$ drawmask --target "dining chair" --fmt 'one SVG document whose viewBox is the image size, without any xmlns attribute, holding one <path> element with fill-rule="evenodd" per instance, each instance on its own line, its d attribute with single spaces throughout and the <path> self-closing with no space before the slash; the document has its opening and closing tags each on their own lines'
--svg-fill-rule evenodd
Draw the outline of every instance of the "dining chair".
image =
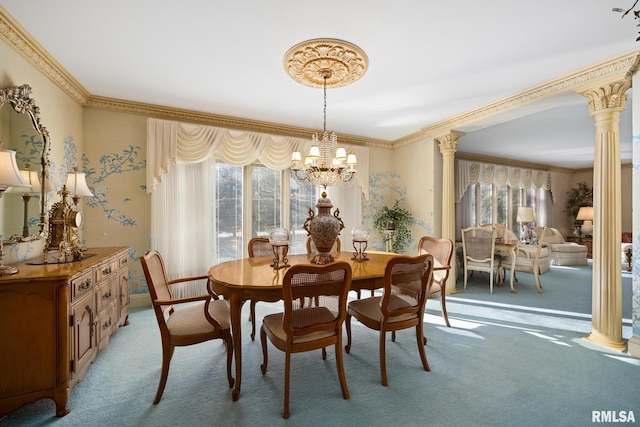
<svg viewBox="0 0 640 427">
<path fill-rule="evenodd" d="M 386 367 L 386 333 L 410 328 L 415 326 L 418 349 L 424 370 L 429 371 L 424 342 L 423 323 L 424 311 L 428 293 L 433 279 L 433 256 L 428 253 L 414 257 L 404 256 L 397 256 L 390 259 L 385 268 L 382 295 L 350 301 L 348 305 L 346 321 L 347 341 L 345 351 L 349 354 L 351 347 L 351 318 L 354 317 L 363 324 L 371 329 L 379 331 L 379 354 L 382 386 L 388 386 Z"/>
<path fill-rule="evenodd" d="M 538 293 L 542 293 L 542 287 L 539 276 L 540 276 L 540 258 L 544 243 L 544 237 L 548 227 L 543 227 L 538 230 L 538 243 L 535 252 L 526 250 L 521 246 L 516 247 L 516 259 L 514 271 L 514 280 L 517 282 L 516 272 L 524 272 L 533 274 L 535 284 Z M 503 269 L 511 269 L 511 259 L 504 258 Z"/>
<path fill-rule="evenodd" d="M 274 257 L 273 248 L 270 243 L 268 238 L 263 238 L 255 237 L 250 240 L 248 244 L 248 255 L 250 258 L 257 257 L 269 256 Z M 255 313 L 256 300 L 250 300 L 250 320 L 252 324 L 251 333 L 251 340 L 254 341 L 256 332 Z"/>
<path fill-rule="evenodd" d="M 418 254 L 421 255 L 426 253 L 433 255 L 434 261 L 445 267 L 451 267 L 451 261 L 455 244 L 450 239 L 442 238 L 438 238 L 430 236 L 423 236 L 419 242 L 418 247 Z M 446 307 L 446 283 L 449 276 L 450 269 L 444 270 L 433 270 L 433 282 L 429 290 L 428 299 L 441 299 L 441 311 L 447 327 L 451 327 L 448 317 Z"/>
<path fill-rule="evenodd" d="M 494 274 L 499 274 L 498 272 L 500 265 L 500 261 L 496 262 L 495 245 L 495 240 L 496 236 L 494 227 L 470 227 L 462 229 L 463 256 L 464 260 L 464 288 L 466 291 L 469 271 L 489 272 L 490 293 L 493 293 Z"/>
<path fill-rule="evenodd" d="M 347 294 L 351 285 L 352 273 L 350 264 L 346 262 L 337 262 L 324 265 L 300 264 L 289 267 L 283 279 L 283 290 L 284 312 L 265 315 L 260 332 L 263 354 L 262 374 L 266 374 L 268 361 L 267 344 L 267 336 L 274 346 L 285 353 L 284 418 L 289 418 L 290 373 L 291 369 L 291 354 L 313 350 L 322 349 L 322 357 L 326 360 L 326 347 L 333 344 L 335 348 L 337 370 L 344 399 L 349 399 L 349 392 L 347 387 L 342 354 L 342 326 L 346 316 Z M 317 298 L 318 304 L 313 306 L 303 306 L 300 302 L 306 298 Z M 317 374 L 309 380 L 318 380 Z"/>
<path fill-rule="evenodd" d="M 230 325 L 230 311 L 227 301 L 218 299 L 212 299 L 211 295 L 205 295 L 193 297 L 175 298 L 171 289 L 172 284 L 190 281 L 208 279 L 207 275 L 168 280 L 164 262 L 160 254 L 156 251 L 151 251 L 139 258 L 146 279 L 154 310 L 160 330 L 162 345 L 162 368 L 160 381 L 153 403 L 158 404 L 162 396 L 167 381 L 170 364 L 176 346 L 187 346 L 215 339 L 223 339 L 225 344 L 227 353 L 227 374 L 229 386 L 233 388 L 234 382 L 231 372 L 231 366 L 233 355 L 233 346 Z M 195 303 L 185 305 L 178 310 L 177 306 L 186 303 Z"/>
</svg>

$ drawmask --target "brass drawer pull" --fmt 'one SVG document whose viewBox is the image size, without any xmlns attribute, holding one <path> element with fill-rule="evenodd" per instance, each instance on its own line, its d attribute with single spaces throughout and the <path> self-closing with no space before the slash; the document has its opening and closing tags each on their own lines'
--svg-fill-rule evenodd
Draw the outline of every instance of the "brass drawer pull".
<svg viewBox="0 0 640 427">
<path fill-rule="evenodd" d="M 88 278 L 88 279 L 80 283 L 79 287 L 77 288 L 81 291 L 89 289 L 91 286 L 91 278 Z"/>
</svg>

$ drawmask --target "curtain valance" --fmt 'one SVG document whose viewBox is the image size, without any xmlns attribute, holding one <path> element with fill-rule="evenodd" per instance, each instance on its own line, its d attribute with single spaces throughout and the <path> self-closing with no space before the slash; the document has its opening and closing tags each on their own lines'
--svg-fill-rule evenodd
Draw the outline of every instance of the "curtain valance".
<svg viewBox="0 0 640 427">
<path fill-rule="evenodd" d="M 258 161 L 271 169 L 282 170 L 291 167 L 291 155 L 292 151 L 308 152 L 311 145 L 311 139 L 307 139 L 266 134 L 193 124 L 175 122 L 149 118 L 148 123 L 147 146 L 147 192 L 153 192 L 155 186 L 178 160 L 185 162 L 198 163 L 213 157 L 217 160 L 234 165 L 243 166 Z M 356 154 L 358 164 L 356 178 L 366 197 L 368 194 L 369 148 L 339 144 L 346 148 L 347 152 Z"/>
<path fill-rule="evenodd" d="M 481 163 L 477 162 L 461 160 L 457 160 L 456 175 L 456 201 L 460 202 L 464 194 L 469 186 L 479 183 L 485 185 L 495 184 L 500 185 L 508 184 L 512 187 L 525 188 L 533 187 L 539 189 L 551 190 L 551 173 L 547 171 L 520 168 L 501 165 Z"/>
</svg>

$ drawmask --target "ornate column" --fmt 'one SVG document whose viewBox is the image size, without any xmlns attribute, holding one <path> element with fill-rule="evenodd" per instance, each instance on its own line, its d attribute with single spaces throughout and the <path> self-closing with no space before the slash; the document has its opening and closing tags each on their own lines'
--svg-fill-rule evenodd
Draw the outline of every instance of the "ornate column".
<svg viewBox="0 0 640 427">
<path fill-rule="evenodd" d="M 450 133 L 436 138 L 439 143 L 440 151 L 443 157 L 442 180 L 443 189 L 442 194 L 442 237 L 450 239 L 455 243 L 455 171 L 454 162 L 457 149 L 457 141 L 460 136 L 466 135 L 462 132 L 452 131 Z M 454 245 L 454 254 L 452 258 L 450 275 L 447 281 L 446 290 L 447 293 L 453 293 L 457 292 L 456 287 L 457 269 L 456 249 Z"/>
<path fill-rule="evenodd" d="M 627 98 L 626 92 L 631 86 L 631 79 L 624 79 L 582 92 L 589 99 L 588 108 L 595 122 L 594 185 L 593 271 L 592 286 L 592 331 L 584 338 L 594 343 L 622 351 L 626 349 L 626 343 L 622 338 L 622 288 L 620 247 L 621 243 L 621 177 L 619 131 L 619 119 Z"/>
</svg>

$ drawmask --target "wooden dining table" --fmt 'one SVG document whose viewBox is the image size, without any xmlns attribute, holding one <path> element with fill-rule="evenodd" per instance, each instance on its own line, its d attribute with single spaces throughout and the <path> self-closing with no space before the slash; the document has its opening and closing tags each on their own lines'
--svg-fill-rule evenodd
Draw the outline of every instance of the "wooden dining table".
<svg viewBox="0 0 640 427">
<path fill-rule="evenodd" d="M 240 397 L 242 363 L 242 337 L 241 314 L 243 303 L 248 300 L 275 302 L 282 299 L 282 280 L 288 268 L 275 270 L 271 266 L 274 257 L 262 257 L 246 258 L 224 262 L 210 268 L 208 272 L 212 290 L 229 301 L 234 351 L 235 369 L 236 373 L 234 388 L 232 395 L 234 401 Z M 352 277 L 351 290 L 377 289 L 382 288 L 385 269 L 388 261 L 399 254 L 380 252 L 367 252 L 368 260 L 360 262 L 350 259 L 354 256 L 353 252 L 341 252 L 334 255 L 335 261 L 347 261 L 352 267 Z M 308 254 L 287 256 L 289 265 L 308 264 L 314 255 Z M 434 269 L 450 268 L 435 265 Z"/>
</svg>

